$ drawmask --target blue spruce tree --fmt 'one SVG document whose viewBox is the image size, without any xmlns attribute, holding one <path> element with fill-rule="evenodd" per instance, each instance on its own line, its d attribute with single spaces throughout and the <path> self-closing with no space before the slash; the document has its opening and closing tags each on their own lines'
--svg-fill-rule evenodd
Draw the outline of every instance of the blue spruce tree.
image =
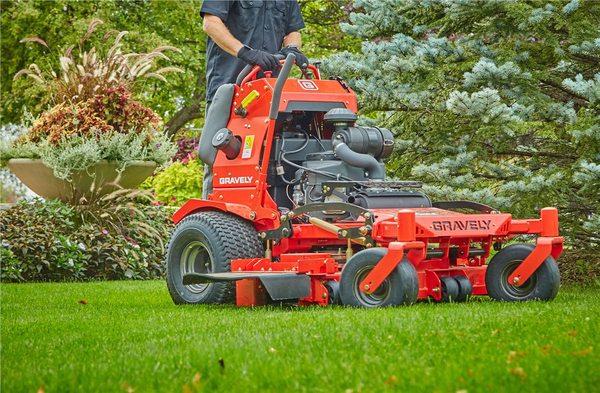
<svg viewBox="0 0 600 393">
<path fill-rule="evenodd" d="M 361 53 L 342 53 L 329 58 L 324 66 L 327 73 L 344 77 L 359 94 L 363 111 L 394 130 L 399 148 L 389 167 L 389 175 L 398 178 L 418 178 L 426 183 L 425 190 L 436 199 L 466 199 L 479 201 L 513 213 L 517 217 L 534 215 L 544 206 L 556 206 L 560 209 L 562 233 L 567 236 L 570 255 L 586 263 L 594 274 L 600 273 L 600 27 L 600 2 L 579 0 L 566 1 L 446 0 L 356 0 L 349 23 L 341 25 L 344 31 L 363 40 Z"/>
</svg>

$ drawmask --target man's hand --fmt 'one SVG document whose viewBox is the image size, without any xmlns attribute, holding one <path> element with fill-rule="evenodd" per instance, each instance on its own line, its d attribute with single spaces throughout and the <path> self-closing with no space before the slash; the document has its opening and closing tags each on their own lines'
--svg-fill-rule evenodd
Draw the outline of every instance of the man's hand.
<svg viewBox="0 0 600 393">
<path fill-rule="evenodd" d="M 237 57 L 241 59 L 247 63 L 252 65 L 256 65 L 260 66 L 263 71 L 274 71 L 279 67 L 279 62 L 274 55 L 260 50 L 253 49 L 247 46 L 243 46 L 237 53 Z"/>
<path fill-rule="evenodd" d="M 293 53 L 295 56 L 296 60 L 296 64 L 300 66 L 301 68 L 305 68 L 307 67 L 309 63 L 308 59 L 300 50 L 297 46 L 293 45 L 290 45 L 283 48 L 279 51 L 279 53 L 286 57 L 289 53 Z"/>
</svg>

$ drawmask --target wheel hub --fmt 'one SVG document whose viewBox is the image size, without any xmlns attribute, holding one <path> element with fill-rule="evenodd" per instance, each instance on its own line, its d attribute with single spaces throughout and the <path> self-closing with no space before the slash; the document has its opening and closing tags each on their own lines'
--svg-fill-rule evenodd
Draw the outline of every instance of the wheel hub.
<svg viewBox="0 0 600 393">
<path fill-rule="evenodd" d="M 205 245 L 199 241 L 192 241 L 186 246 L 181 255 L 180 260 L 180 267 L 181 277 L 190 273 L 208 273 L 212 271 L 212 255 Z M 208 288 L 210 284 L 194 284 L 186 286 L 189 291 L 197 294 L 203 292 Z"/>
<path fill-rule="evenodd" d="M 358 271 L 355 277 L 354 286 L 353 285 L 355 295 L 360 301 L 366 305 L 371 306 L 378 306 L 385 302 L 388 298 L 390 294 L 390 287 L 389 280 L 387 277 L 374 292 L 368 293 L 361 291 L 360 287 L 360 283 L 364 280 L 373 268 L 372 266 L 368 266 L 370 267 L 365 267 Z"/>
<path fill-rule="evenodd" d="M 521 264 L 522 260 L 514 260 L 507 264 L 502 272 L 501 279 L 501 284 L 504 290 L 514 296 L 523 298 L 529 295 L 534 289 L 536 285 L 537 279 L 536 275 L 534 274 L 525 282 L 521 285 L 518 286 L 509 284 L 508 282 L 508 278 L 517 267 Z"/>
</svg>

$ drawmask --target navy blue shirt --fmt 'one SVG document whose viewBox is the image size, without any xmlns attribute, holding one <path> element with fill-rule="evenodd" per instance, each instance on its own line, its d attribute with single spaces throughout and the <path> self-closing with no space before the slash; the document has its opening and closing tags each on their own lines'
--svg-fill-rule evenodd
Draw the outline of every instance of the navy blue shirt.
<svg viewBox="0 0 600 393">
<path fill-rule="evenodd" d="M 201 9 L 201 15 L 211 14 L 220 18 L 235 38 L 245 45 L 274 54 L 280 50 L 285 36 L 290 33 L 305 27 L 297 0 L 204 0 Z M 239 72 L 245 67 L 246 63 L 223 50 L 208 36 L 206 55 L 207 101 L 211 101 L 218 87 L 226 83 L 234 83 Z"/>
</svg>

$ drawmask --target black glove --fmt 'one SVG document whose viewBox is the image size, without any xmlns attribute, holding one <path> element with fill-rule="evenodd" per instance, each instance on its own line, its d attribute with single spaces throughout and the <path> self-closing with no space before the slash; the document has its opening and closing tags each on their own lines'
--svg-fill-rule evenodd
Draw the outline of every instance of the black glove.
<svg viewBox="0 0 600 393">
<path fill-rule="evenodd" d="M 281 54 L 286 57 L 289 53 L 293 53 L 295 55 L 296 59 L 296 64 L 302 68 L 306 68 L 308 66 L 309 62 L 308 58 L 300 51 L 298 47 L 294 46 L 288 46 L 283 48 L 278 52 Z"/>
<path fill-rule="evenodd" d="M 279 62 L 274 55 L 260 50 L 253 49 L 247 46 L 243 46 L 238 52 L 236 56 L 251 65 L 258 65 L 264 71 L 274 71 L 279 67 Z"/>
</svg>

